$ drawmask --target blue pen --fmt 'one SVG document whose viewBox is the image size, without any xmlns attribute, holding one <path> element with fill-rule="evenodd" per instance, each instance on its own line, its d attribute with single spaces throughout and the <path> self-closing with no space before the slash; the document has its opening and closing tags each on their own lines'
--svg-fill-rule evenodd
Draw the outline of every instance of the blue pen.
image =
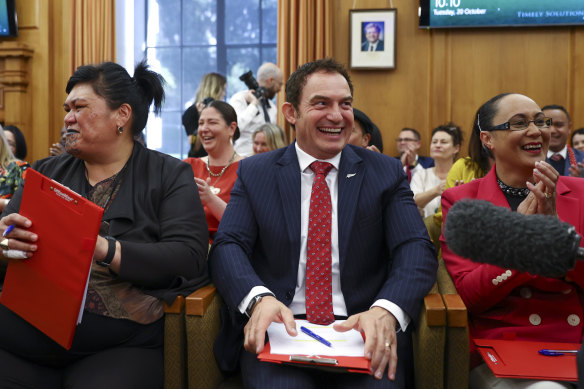
<svg viewBox="0 0 584 389">
<path fill-rule="evenodd" d="M 2 237 L 6 237 L 9 233 L 13 231 L 15 227 L 14 225 L 9 225 L 4 232 L 3 231 Z"/>
<path fill-rule="evenodd" d="M 329 347 L 332 347 L 331 343 L 318 335 L 314 333 L 305 327 L 303 326 L 300 327 L 300 328 L 302 332 L 313 338 L 323 344 Z"/>
<path fill-rule="evenodd" d="M 543 349 L 538 351 L 540 355 L 549 356 L 561 356 L 565 354 L 575 354 L 579 351 L 577 350 L 555 350 L 547 349 Z"/>
</svg>

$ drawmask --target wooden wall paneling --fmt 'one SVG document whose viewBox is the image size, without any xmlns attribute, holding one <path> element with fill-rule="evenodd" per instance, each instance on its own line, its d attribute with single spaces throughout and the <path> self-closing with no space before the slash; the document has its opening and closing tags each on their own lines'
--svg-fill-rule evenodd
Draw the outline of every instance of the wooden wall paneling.
<svg viewBox="0 0 584 389">
<path fill-rule="evenodd" d="M 355 107 L 364 111 L 378 126 L 382 133 L 384 144 L 384 154 L 395 155 L 397 151 L 395 139 L 403 127 L 413 127 L 421 131 L 424 148 L 429 143 L 428 88 L 428 68 L 430 52 L 429 43 L 429 32 L 419 30 L 417 20 L 417 5 L 412 2 L 394 0 L 394 8 L 397 8 L 396 50 L 396 70 L 349 70 L 354 84 Z M 340 0 L 334 14 L 335 31 L 339 34 L 334 43 L 334 58 L 345 64 L 349 63 L 349 11 L 353 5 L 353 0 Z M 385 0 L 357 0 L 355 9 L 389 8 L 389 2 Z"/>
<path fill-rule="evenodd" d="M 570 112 L 574 129 L 584 127 L 584 28 L 575 28 L 573 32 L 573 37 L 571 51 L 571 61 L 572 76 L 571 91 L 572 101 L 570 107 Z"/>
<path fill-rule="evenodd" d="M 27 84 L 21 98 L 9 100 L 6 95 L 5 106 L 6 124 L 14 124 L 19 126 L 24 133 L 29 151 L 26 159 L 31 163 L 48 155 L 49 146 L 54 139 L 52 133 L 58 134 L 62 125 L 57 123 L 62 123 L 62 103 L 64 99 L 64 85 L 69 76 L 69 70 L 62 66 L 63 62 L 67 63 L 69 56 L 68 30 L 69 20 L 67 16 L 68 0 L 20 0 L 15 3 L 19 22 L 19 37 L 8 39 L 2 43 L 16 44 L 30 49 L 32 54 L 28 60 L 27 69 Z"/>
</svg>

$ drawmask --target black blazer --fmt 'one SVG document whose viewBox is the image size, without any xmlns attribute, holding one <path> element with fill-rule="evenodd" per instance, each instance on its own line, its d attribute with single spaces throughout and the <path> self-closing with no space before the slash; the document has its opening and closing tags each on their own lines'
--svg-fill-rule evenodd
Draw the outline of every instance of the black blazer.
<svg viewBox="0 0 584 389">
<path fill-rule="evenodd" d="M 152 294 L 171 302 L 177 294 L 175 290 L 165 294 L 168 289 L 178 288 L 188 280 L 197 279 L 199 285 L 207 277 L 206 260 L 208 245 L 208 233 L 206 220 L 190 166 L 175 158 L 146 148 L 135 142 L 133 152 L 128 164 L 128 168 L 118 194 L 103 216 L 103 220 L 110 222 L 109 235 L 120 241 L 122 249 L 122 261 L 119 277 L 145 289 L 159 290 Z M 83 195 L 85 184 L 85 167 L 83 161 L 68 154 L 38 160 L 32 168 Z M 18 212 L 22 195 L 22 186 L 6 207 L 4 214 Z"/>
</svg>

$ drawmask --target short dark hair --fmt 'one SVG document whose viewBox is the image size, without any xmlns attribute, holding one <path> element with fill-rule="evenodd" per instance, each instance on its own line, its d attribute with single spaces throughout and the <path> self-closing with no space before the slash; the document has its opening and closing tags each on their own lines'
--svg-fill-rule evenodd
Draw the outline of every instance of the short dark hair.
<svg viewBox="0 0 584 389">
<path fill-rule="evenodd" d="M 363 112 L 353 107 L 354 120 L 359 122 L 362 128 L 365 133 L 370 135 L 369 145 L 373 145 L 377 147 L 383 153 L 383 143 L 381 134 L 378 128 L 367 115 Z"/>
<path fill-rule="evenodd" d="M 460 127 L 450 121 L 449 123 L 444 125 L 440 125 L 433 129 L 431 134 L 432 138 L 436 132 L 444 132 L 451 136 L 454 146 L 461 145 L 463 140 L 463 135 Z"/>
<path fill-rule="evenodd" d="M 338 73 L 346 79 L 350 90 L 351 95 L 353 95 L 353 86 L 348 73 L 345 67 L 331 58 L 325 58 L 303 64 L 292 73 L 286 83 L 285 93 L 287 102 L 291 103 L 294 108 L 297 109 L 300 101 L 300 96 L 309 76 L 314 73 L 318 72 L 333 73 Z"/>
<path fill-rule="evenodd" d="M 229 104 L 223 101 L 219 100 L 213 100 L 208 104 L 204 107 L 201 113 L 206 109 L 210 107 L 214 108 L 218 111 L 225 122 L 228 126 L 233 122 L 237 123 L 237 115 L 235 109 Z M 240 135 L 240 131 L 237 126 L 234 133 L 233 140 L 234 141 L 238 139 Z"/>
<path fill-rule="evenodd" d="M 550 104 L 552 105 L 548 105 L 544 106 L 541 110 L 543 111 L 548 110 L 559 110 L 563 111 L 566 115 L 569 123 L 570 121 L 571 123 L 571 119 L 569 114 L 566 108 L 560 105 L 554 104 Z"/>
<path fill-rule="evenodd" d="M 111 62 L 104 62 L 98 65 L 85 65 L 78 67 L 68 81 L 65 92 L 69 93 L 77 84 L 86 83 L 91 85 L 95 93 L 106 101 L 110 109 L 116 109 L 126 102 L 132 109 L 132 133 L 137 136 L 144 128 L 147 122 L 150 105 L 154 102 L 154 112 L 159 115 L 164 98 L 164 78 L 159 74 L 148 69 L 148 65 L 144 59 L 136 67 L 132 78 L 121 65 Z"/>
<path fill-rule="evenodd" d="M 417 141 L 421 140 L 421 136 L 419 132 L 415 129 L 413 128 L 405 127 L 401 129 L 400 132 L 407 131 L 411 131 L 414 135 Z"/>
<path fill-rule="evenodd" d="M 570 137 L 570 145 L 573 145 L 573 139 L 575 135 L 584 135 L 584 128 L 580 128 L 575 130 L 574 130 Z"/>
<path fill-rule="evenodd" d="M 25 160 L 27 153 L 27 147 L 25 138 L 23 134 L 19 128 L 15 126 L 11 125 L 4 126 L 4 130 L 11 132 L 14 136 L 15 140 L 16 151 L 14 155 L 17 159 Z"/>
</svg>

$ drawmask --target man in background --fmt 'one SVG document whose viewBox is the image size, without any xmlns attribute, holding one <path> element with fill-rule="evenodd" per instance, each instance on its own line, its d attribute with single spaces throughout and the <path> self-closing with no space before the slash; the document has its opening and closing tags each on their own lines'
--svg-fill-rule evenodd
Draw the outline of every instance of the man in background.
<svg viewBox="0 0 584 389">
<path fill-rule="evenodd" d="M 562 105 L 546 105 L 542 109 L 545 116 L 552 119 L 551 133 L 549 147 L 546 160 L 549 163 L 562 175 L 567 176 L 573 176 L 580 177 L 584 166 L 584 152 L 573 148 L 566 144 L 572 129 L 572 125 L 570 117 L 567 110 Z"/>
<path fill-rule="evenodd" d="M 276 123 L 277 108 L 275 103 L 271 101 L 280 90 L 283 84 L 282 72 L 274 63 L 265 63 L 257 70 L 257 82 L 260 88 L 264 90 L 263 96 L 259 98 L 255 94 L 259 91 L 251 90 L 241 91 L 234 94 L 228 102 L 235 110 L 237 114 L 240 137 L 235 144 L 235 149 L 237 153 L 245 157 L 253 155 L 253 143 L 252 136 L 255 130 L 261 125 L 265 123 Z"/>
<path fill-rule="evenodd" d="M 399 154 L 398 158 L 401 162 L 404 170 L 408 176 L 408 181 L 411 181 L 411 179 L 415 173 L 423 168 L 426 169 L 434 166 L 434 161 L 431 157 L 419 156 L 417 153 L 421 146 L 421 137 L 418 131 L 412 128 L 406 128 L 408 127 L 402 129 L 396 141 Z"/>
<path fill-rule="evenodd" d="M 375 23 L 369 23 L 365 26 L 365 30 L 366 40 L 362 44 L 362 51 L 384 51 L 384 40 L 379 39 L 380 35 L 380 30 L 379 26 Z"/>
</svg>

